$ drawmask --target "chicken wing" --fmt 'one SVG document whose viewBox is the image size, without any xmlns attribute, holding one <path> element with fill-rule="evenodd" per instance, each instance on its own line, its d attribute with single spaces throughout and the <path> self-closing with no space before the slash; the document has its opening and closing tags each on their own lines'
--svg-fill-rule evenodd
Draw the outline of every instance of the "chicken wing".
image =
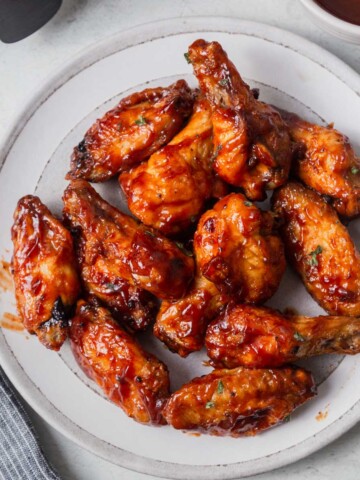
<svg viewBox="0 0 360 480">
<path fill-rule="evenodd" d="M 239 300 L 246 303 L 260 303 L 265 301 L 273 295 L 277 289 L 285 269 L 285 261 L 282 242 L 275 228 L 273 213 L 261 211 L 241 194 L 232 193 L 216 203 L 212 210 L 208 210 L 200 219 L 194 238 L 194 247 L 197 263 L 200 271 L 208 280 L 212 281 L 221 292 L 236 295 Z"/>
<path fill-rule="evenodd" d="M 64 192 L 64 215 L 73 230 L 77 231 L 81 238 L 83 252 L 82 271 L 83 280 L 89 290 L 97 289 L 97 285 L 111 284 L 117 286 L 120 280 L 124 280 L 132 285 L 146 290 L 160 298 L 174 299 L 184 296 L 193 276 L 194 264 L 193 259 L 182 252 L 178 246 L 148 227 L 139 224 L 132 218 L 121 212 L 103 200 L 85 180 L 73 180 Z"/>
<path fill-rule="evenodd" d="M 183 231 L 196 222 L 203 210 L 205 201 L 211 196 L 214 180 L 214 175 L 212 167 L 212 158 L 213 150 L 211 112 L 207 100 L 201 99 L 195 103 L 194 112 L 187 126 L 167 145 L 150 157 L 149 161 L 128 172 L 123 173 L 119 178 L 120 184 L 127 198 L 129 208 L 134 215 L 139 218 L 142 222 L 155 228 L 167 235 L 176 234 Z"/>
<path fill-rule="evenodd" d="M 31 333 L 35 333 L 43 345 L 52 350 L 59 350 L 67 337 L 68 331 L 68 322 L 74 305 L 80 292 L 80 284 L 76 267 L 76 262 L 71 235 L 65 228 L 51 213 L 38 197 L 29 195 L 20 199 L 14 213 L 14 223 L 12 229 L 12 239 L 14 247 L 12 266 L 15 288 L 17 307 L 25 328 Z"/>
<path fill-rule="evenodd" d="M 219 436 L 229 435 L 233 437 L 254 435 L 285 420 L 292 411 L 309 399 L 316 395 L 316 387 L 311 374 L 299 368 L 289 368 L 268 370 L 260 369 L 248 369 L 240 367 L 232 370 L 215 370 L 209 374 L 193 380 L 172 395 L 164 409 L 163 414 L 168 423 L 177 429 L 192 430 Z"/>
<path fill-rule="evenodd" d="M 283 117 L 289 127 L 292 138 L 302 146 L 294 163 L 295 173 L 305 184 L 320 193 L 329 196 L 334 207 L 341 216 L 351 218 L 360 215 L 360 161 L 351 146 L 347 137 L 331 127 L 325 127 L 306 122 L 294 114 L 283 113 Z"/>
<path fill-rule="evenodd" d="M 80 178 L 95 182 L 105 181 L 121 171 L 125 171 L 147 158 L 165 144 L 182 128 L 184 121 L 191 113 L 193 101 L 192 93 L 185 80 L 181 80 L 165 88 L 158 87 L 135 93 L 125 98 L 113 109 L 108 112 L 87 131 L 84 138 L 74 150 L 71 160 L 71 168 L 66 179 Z"/>
<path fill-rule="evenodd" d="M 163 301 L 154 326 L 154 332 L 155 336 L 165 343 L 171 351 L 178 353 L 180 356 L 185 357 L 191 353 L 199 350 L 203 347 L 206 328 L 208 324 L 224 307 L 228 300 L 226 295 L 220 293 L 213 283 L 210 282 L 204 277 L 200 275 L 196 277 L 192 287 L 184 298 L 173 302 L 169 301 Z"/>
<path fill-rule="evenodd" d="M 128 416 L 141 423 L 158 425 L 163 424 L 162 409 L 169 394 L 169 377 L 167 367 L 153 355 L 144 351 L 136 341 L 117 324 L 106 309 L 88 304 L 83 301 L 79 301 L 76 314 L 71 324 L 70 331 L 71 347 L 77 361 L 84 372 L 101 387 L 107 397 L 113 402 L 120 406 Z"/>
<path fill-rule="evenodd" d="M 301 277 L 304 284 L 309 292 L 320 305 L 330 314 L 339 315 L 360 316 L 360 255 L 347 230 L 340 222 L 335 210 L 317 193 L 297 183 L 290 183 L 275 192 L 273 205 L 275 212 L 285 221 L 280 230 L 285 246 L 286 254 L 290 262 Z"/>
<path fill-rule="evenodd" d="M 273 309 L 246 305 L 233 305 L 211 323 L 206 331 L 206 348 L 213 365 L 220 368 L 234 368 L 239 366 L 254 367 L 277 367 L 304 358 L 318 355 L 335 353 L 342 354 L 353 354 L 360 353 L 360 319 L 352 317 L 326 316 L 321 316 L 313 318 L 297 315 L 285 315 Z"/>
<path fill-rule="evenodd" d="M 219 43 L 198 40 L 189 47 L 189 57 L 202 91 L 206 96 L 213 110 L 212 120 L 213 124 L 214 148 L 217 155 L 214 161 L 214 168 L 221 178 L 231 184 L 242 188 L 249 199 L 256 200 L 262 200 L 266 198 L 265 191 L 274 189 L 281 185 L 287 180 L 293 151 L 293 147 L 287 127 L 278 112 L 270 106 L 257 100 L 247 84 L 243 81 L 232 62 L 228 58 Z"/>
</svg>

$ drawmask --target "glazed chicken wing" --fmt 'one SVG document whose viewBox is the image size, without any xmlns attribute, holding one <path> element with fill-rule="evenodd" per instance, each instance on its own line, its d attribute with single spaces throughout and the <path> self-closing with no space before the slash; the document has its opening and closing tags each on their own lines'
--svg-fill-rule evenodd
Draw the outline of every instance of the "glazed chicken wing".
<svg viewBox="0 0 360 480">
<path fill-rule="evenodd" d="M 265 301 L 273 295 L 277 289 L 285 269 L 285 262 L 282 242 L 276 231 L 272 213 L 262 211 L 250 202 L 241 194 L 232 193 L 216 203 L 212 210 L 208 210 L 200 219 L 194 239 L 194 247 L 197 263 L 200 271 L 208 280 L 212 281 L 221 292 L 236 295 L 239 300 L 246 303 L 260 303 Z"/>
<path fill-rule="evenodd" d="M 71 168 L 67 176 L 68 179 L 80 178 L 95 182 L 105 181 L 121 171 L 125 171 L 144 160 L 166 143 L 182 128 L 184 121 L 191 113 L 193 98 L 192 93 L 184 79 L 177 82 L 165 88 L 158 87 L 135 93 L 125 98 L 113 109 L 108 112 L 87 131 L 84 138 L 74 150 L 71 160 Z"/>
<path fill-rule="evenodd" d="M 17 307 L 25 328 L 31 333 L 35 333 L 43 345 L 52 350 L 59 350 L 68 335 L 68 321 L 80 291 L 80 285 L 76 268 L 76 262 L 71 235 L 65 228 L 51 213 L 38 197 L 29 195 L 20 199 L 14 214 L 14 223 L 12 229 L 12 239 L 14 246 L 12 265 L 15 288 Z"/>
<path fill-rule="evenodd" d="M 217 155 L 214 162 L 214 168 L 221 178 L 231 184 L 242 188 L 249 199 L 256 200 L 263 200 L 266 196 L 265 191 L 274 189 L 281 185 L 287 180 L 293 151 L 292 144 L 287 127 L 278 112 L 270 106 L 257 100 L 247 84 L 243 81 L 232 62 L 228 58 L 219 43 L 198 40 L 189 47 L 189 56 L 202 91 L 206 96 L 212 108 L 213 113 L 212 117 L 214 141 L 214 148 Z"/>
<path fill-rule="evenodd" d="M 124 280 L 134 286 L 144 289 L 161 298 L 174 299 L 184 296 L 193 276 L 194 263 L 192 258 L 183 253 L 177 245 L 150 228 L 140 225 L 132 218 L 121 212 L 103 200 L 85 180 L 73 180 L 67 188 L 64 194 L 64 215 L 71 227 L 81 238 L 83 253 L 82 268 L 82 276 L 88 290 L 92 291 L 96 295 L 98 287 L 106 284 L 118 286 L 119 280 Z"/>
<path fill-rule="evenodd" d="M 153 226 L 165 234 L 175 234 L 186 230 L 192 223 L 196 222 L 203 209 L 206 199 L 212 195 L 212 189 L 214 181 L 214 175 L 212 167 L 212 158 L 213 150 L 211 112 L 207 100 L 201 99 L 196 102 L 193 114 L 187 126 L 167 145 L 150 157 L 149 161 L 128 172 L 123 173 L 119 178 L 120 184 L 127 197 L 129 208 L 134 215 L 147 225 Z"/>
<path fill-rule="evenodd" d="M 360 319 L 352 317 L 326 316 L 321 316 L 313 318 L 297 315 L 285 315 L 273 309 L 246 305 L 233 305 L 211 323 L 206 331 L 206 348 L 213 365 L 220 368 L 234 368 L 239 366 L 254 367 L 275 367 L 304 358 L 324 354 L 336 353 L 341 354 L 353 354 L 360 353 Z"/>
<path fill-rule="evenodd" d="M 295 162 L 295 171 L 298 177 L 308 186 L 320 193 L 329 196 L 334 207 L 341 216 L 350 218 L 360 215 L 360 161 L 351 146 L 347 137 L 331 127 L 325 127 L 306 122 L 294 114 L 283 113 L 283 117 L 289 127 L 292 138 L 302 146 Z"/>
<path fill-rule="evenodd" d="M 199 350 L 203 347 L 206 328 L 208 324 L 224 307 L 228 300 L 226 295 L 220 293 L 213 283 L 209 282 L 204 276 L 197 275 L 192 287 L 184 298 L 176 301 L 163 301 L 154 326 L 154 332 L 155 336 L 165 343 L 170 350 L 179 354 L 180 356 L 185 357 L 191 353 Z"/>
<path fill-rule="evenodd" d="M 301 277 L 308 291 L 320 305 L 331 315 L 360 316 L 360 255 L 347 230 L 340 222 L 335 210 L 317 193 L 297 183 L 289 183 L 274 194 L 274 210 L 284 221 L 281 230 L 287 256 L 289 260 Z"/>
<path fill-rule="evenodd" d="M 192 430 L 213 435 L 222 436 L 229 435 L 233 437 L 254 435 L 285 420 L 292 411 L 316 394 L 316 387 L 311 374 L 299 368 L 289 368 L 268 370 L 260 369 L 248 369 L 240 367 L 232 370 L 215 370 L 209 374 L 193 380 L 181 388 L 171 396 L 163 412 L 164 417 L 170 425 L 177 429 Z"/>
<path fill-rule="evenodd" d="M 169 377 L 167 367 L 153 355 L 144 351 L 137 342 L 114 321 L 107 310 L 79 301 L 75 318 L 71 322 L 70 335 L 71 347 L 77 361 L 84 372 L 101 387 L 107 397 L 122 408 L 127 415 L 140 423 L 157 425 L 163 424 L 162 409 L 169 394 Z"/>
</svg>

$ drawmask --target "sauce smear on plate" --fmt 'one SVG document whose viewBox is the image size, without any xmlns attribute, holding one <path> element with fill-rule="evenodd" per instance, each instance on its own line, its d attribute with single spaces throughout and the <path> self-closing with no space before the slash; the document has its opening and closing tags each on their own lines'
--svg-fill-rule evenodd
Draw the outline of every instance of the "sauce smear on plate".
<svg viewBox="0 0 360 480">
<path fill-rule="evenodd" d="M 360 26 L 360 0 L 315 0 L 318 5 L 331 14 L 344 21 Z"/>
</svg>

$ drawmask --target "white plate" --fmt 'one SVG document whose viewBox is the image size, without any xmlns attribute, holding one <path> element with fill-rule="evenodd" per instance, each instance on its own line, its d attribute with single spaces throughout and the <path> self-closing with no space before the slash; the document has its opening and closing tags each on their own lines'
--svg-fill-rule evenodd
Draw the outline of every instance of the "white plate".
<svg viewBox="0 0 360 480">
<path fill-rule="evenodd" d="M 141 89 L 146 85 L 165 85 L 182 76 L 195 84 L 183 54 L 191 42 L 200 37 L 220 41 L 251 86 L 259 86 L 262 99 L 297 112 L 310 119 L 332 121 L 355 142 L 359 137 L 360 89 L 359 77 L 342 62 L 325 51 L 303 39 L 286 32 L 268 26 L 231 19 L 210 17 L 179 19 L 145 25 L 122 33 L 88 50 L 63 68 L 40 89 L 21 114 L 2 151 L 0 178 L 0 258 L 10 258 L 11 245 L 9 233 L 16 201 L 24 194 L 36 192 L 56 213 L 61 211 L 61 195 L 66 183 L 63 178 L 69 164 L 69 156 L 73 147 L 93 121 L 132 89 Z M 360 416 L 360 357 L 317 359 L 309 363 L 319 384 L 319 396 L 297 411 L 290 422 L 253 438 L 232 439 L 206 436 L 195 437 L 169 428 L 151 428 L 137 424 L 126 417 L 119 408 L 107 401 L 76 365 L 66 344 L 59 355 L 42 347 L 34 337 L 4 329 L 0 335 L 0 358 L 2 366 L 20 392 L 36 411 L 52 425 L 75 442 L 108 460 L 134 470 L 160 476 L 182 479 L 227 479 L 263 472 L 294 461 L 320 448 L 340 435 L 354 424 Z M 183 361 L 154 340 L 144 339 L 145 343 L 168 364 L 172 373 L 172 386 L 176 387 L 193 376 L 210 370 L 200 363 L 206 356 L 202 351 Z M 304 313 L 315 314 L 322 312 L 308 295 L 294 274 L 288 271 L 279 291 L 270 304 L 280 307 L 293 307 Z M 119 191 L 115 183 L 96 187 L 108 198 L 120 206 Z M 1 293 L 1 315 L 6 311 L 14 312 L 14 301 L 11 293 Z M 356 241 L 360 238 L 359 223 L 353 222 L 351 229 Z"/>
</svg>

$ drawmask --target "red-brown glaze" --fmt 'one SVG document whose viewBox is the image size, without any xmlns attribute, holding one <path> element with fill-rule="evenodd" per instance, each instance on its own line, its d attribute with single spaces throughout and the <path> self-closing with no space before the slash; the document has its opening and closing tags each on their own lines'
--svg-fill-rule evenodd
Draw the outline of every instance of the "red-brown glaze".
<svg viewBox="0 0 360 480">
<path fill-rule="evenodd" d="M 71 320 L 70 335 L 71 347 L 77 361 L 85 373 L 100 386 L 108 398 L 121 407 L 128 416 L 141 423 L 157 425 L 163 424 L 162 409 L 169 394 L 169 379 L 167 367 L 153 355 L 143 350 L 138 343 L 115 322 L 108 311 L 101 307 L 96 307 L 80 300 L 75 317 Z"/>
<path fill-rule="evenodd" d="M 12 229 L 12 237 L 14 248 L 12 265 L 15 287 L 15 292 L 18 311 L 26 329 L 31 333 L 36 333 L 40 341 L 48 348 L 58 351 L 68 335 L 68 320 L 71 315 L 72 308 L 80 292 L 80 285 L 76 268 L 76 262 L 71 235 L 61 223 L 54 218 L 46 206 L 42 204 L 39 198 L 29 195 L 20 199 L 14 214 L 14 223 Z"/>
<path fill-rule="evenodd" d="M 0 327 L 4 328 L 8 330 L 17 331 L 22 331 L 24 330 L 24 326 L 22 320 L 17 316 L 9 312 L 5 312 L 0 320 Z"/>
<path fill-rule="evenodd" d="M 73 180 L 64 192 L 64 215 L 71 227 L 80 237 L 83 251 L 82 270 L 82 277 L 87 286 L 88 290 L 96 295 L 97 285 L 103 285 L 107 283 L 118 285 L 120 280 L 124 280 L 134 286 L 144 289 L 161 298 L 175 299 L 181 297 L 185 294 L 193 276 L 194 262 L 192 258 L 183 253 L 177 245 L 150 228 L 139 224 L 132 218 L 121 212 L 103 200 L 85 180 Z"/>
<path fill-rule="evenodd" d="M 273 295 L 277 289 L 285 269 L 285 261 L 282 242 L 275 229 L 274 218 L 271 213 L 262 211 L 246 199 L 244 195 L 232 193 L 216 203 L 212 210 L 208 210 L 200 219 L 194 239 L 194 248 L 197 262 L 200 272 L 209 280 L 213 282 L 220 291 L 237 296 L 238 300 L 248 303 L 260 303 L 265 301 Z"/>
<path fill-rule="evenodd" d="M 220 293 L 213 283 L 210 282 L 205 278 L 199 275 L 196 278 L 191 288 L 185 297 L 179 300 L 173 302 L 167 301 L 162 302 L 154 327 L 154 332 L 155 336 L 165 343 L 170 350 L 179 354 L 180 356 L 185 357 L 191 353 L 199 350 L 203 347 L 206 328 L 208 324 L 224 307 L 228 300 L 226 295 Z"/>
<path fill-rule="evenodd" d="M 353 354 L 360 353 L 360 319 L 351 317 L 325 316 L 314 317 L 296 316 L 285 315 L 273 309 L 246 305 L 232 305 L 209 325 L 206 334 L 206 348 L 213 365 L 220 368 L 234 368 L 239 366 L 254 367 L 275 367 L 301 359 L 318 355 L 334 353 L 341 354 Z"/>
<path fill-rule="evenodd" d="M 11 273 L 11 267 L 10 263 L 4 260 L 0 260 L 0 289 L 4 291 L 5 292 L 11 290 L 13 287 L 13 285 Z"/>
<path fill-rule="evenodd" d="M 212 196 L 212 190 L 214 182 L 214 173 L 212 167 L 212 158 L 213 152 L 211 111 L 206 99 L 200 99 L 195 103 L 194 112 L 187 126 L 168 144 L 150 157 L 149 161 L 128 172 L 123 173 L 119 178 L 120 184 L 127 197 L 129 208 L 134 215 L 139 218 L 142 222 L 155 228 L 167 235 L 181 233 L 197 221 L 204 208 L 205 201 Z"/>
<path fill-rule="evenodd" d="M 294 114 L 283 113 L 283 117 L 286 121 L 293 139 L 303 146 L 299 151 L 294 163 L 294 170 L 297 175 L 306 185 L 320 193 L 331 198 L 331 202 L 339 214 L 344 217 L 351 218 L 360 215 L 360 159 L 356 155 L 347 137 L 331 127 L 325 127 L 306 122 Z"/>
<path fill-rule="evenodd" d="M 193 94 L 184 80 L 180 80 L 166 88 L 159 87 L 145 90 L 131 95 L 125 98 L 113 109 L 108 112 L 87 131 L 84 138 L 74 150 L 71 160 L 71 168 L 66 179 L 80 178 L 95 182 L 105 181 L 119 172 L 129 169 L 147 158 L 165 144 L 182 128 L 184 121 L 191 113 L 193 101 Z"/>
<path fill-rule="evenodd" d="M 270 106 L 257 100 L 248 85 L 244 82 L 233 64 L 229 59 L 219 43 L 198 40 L 189 47 L 189 56 L 202 91 L 206 96 L 213 110 L 212 116 L 214 137 L 214 150 L 217 154 L 214 163 L 214 169 L 224 181 L 244 189 L 246 196 L 253 200 L 262 200 L 267 197 L 265 191 L 274 189 L 285 183 L 288 177 L 293 150 L 293 146 L 285 123 L 278 112 Z"/>
<path fill-rule="evenodd" d="M 288 368 L 267 370 L 263 369 L 248 369 L 240 367 L 232 370 L 215 370 L 209 374 L 195 379 L 182 387 L 171 396 L 163 412 L 164 417 L 170 425 L 177 429 L 192 430 L 213 435 L 238 437 L 243 436 L 251 436 L 280 423 L 298 407 L 316 394 L 316 387 L 311 374 L 299 368 Z"/>
<path fill-rule="evenodd" d="M 336 212 L 319 194 L 297 183 L 289 183 L 274 193 L 273 203 L 275 212 L 283 219 L 283 224 L 280 230 L 285 246 L 286 254 L 289 260 L 301 277 L 304 284 L 309 292 L 320 305 L 331 315 L 360 316 L 360 255 L 347 230 L 340 222 Z"/>
</svg>

